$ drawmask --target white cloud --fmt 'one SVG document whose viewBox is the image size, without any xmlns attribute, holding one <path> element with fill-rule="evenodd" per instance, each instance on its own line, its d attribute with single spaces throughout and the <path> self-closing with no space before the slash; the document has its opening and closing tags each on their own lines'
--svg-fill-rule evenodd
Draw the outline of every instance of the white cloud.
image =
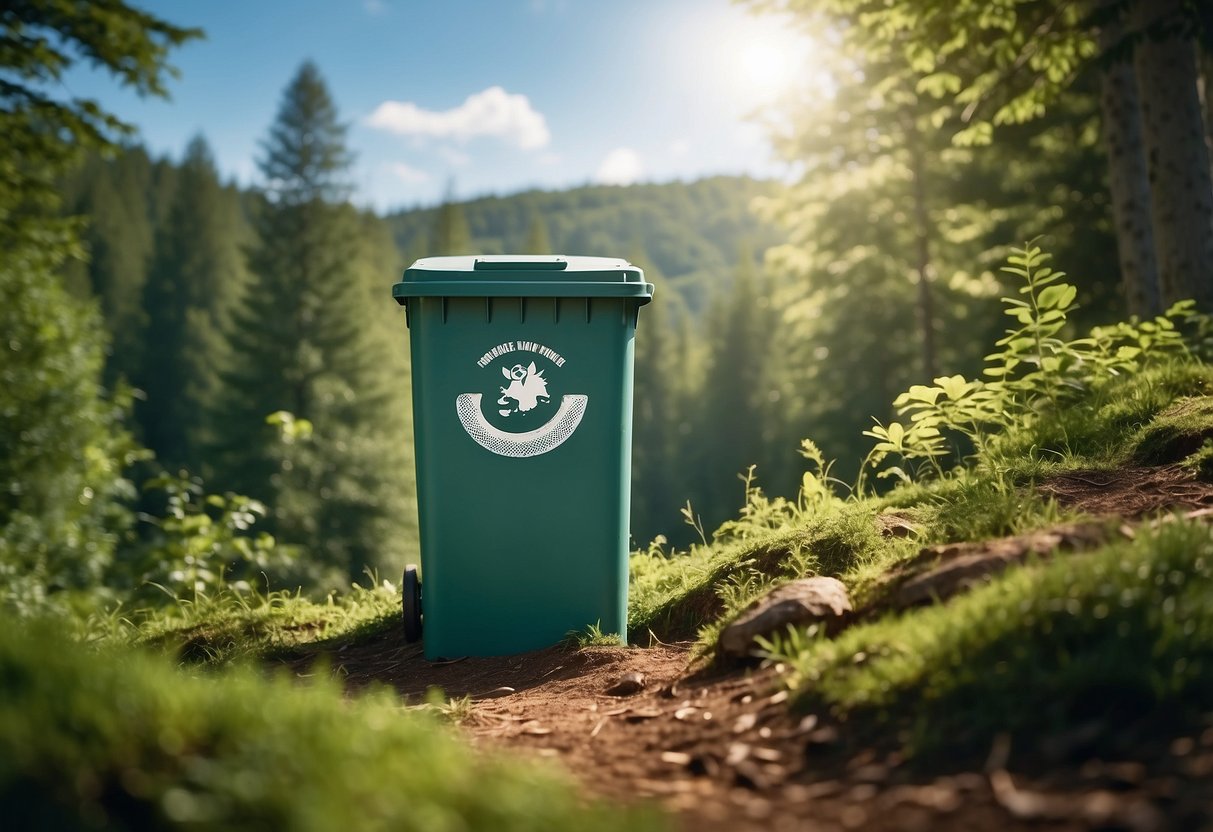
<svg viewBox="0 0 1213 832">
<path fill-rule="evenodd" d="M 639 156 L 632 148 L 620 147 L 609 152 L 600 164 L 594 178 L 599 184 L 622 185 L 629 185 L 637 181 L 643 173 L 643 167 Z"/>
<path fill-rule="evenodd" d="M 382 102 L 366 120 L 369 126 L 402 135 L 436 138 L 451 138 L 462 142 L 480 136 L 495 137 L 512 143 L 522 149 L 530 150 L 545 147 L 551 138 L 544 116 L 533 108 L 526 95 L 508 93 L 498 85 L 470 95 L 459 107 L 443 111 L 426 110 L 411 102 L 388 101 Z"/>
<path fill-rule="evenodd" d="M 411 184 L 419 184 L 429 181 L 432 177 L 426 172 L 401 162 L 389 164 L 389 169 L 397 178 L 406 183 Z"/>
</svg>

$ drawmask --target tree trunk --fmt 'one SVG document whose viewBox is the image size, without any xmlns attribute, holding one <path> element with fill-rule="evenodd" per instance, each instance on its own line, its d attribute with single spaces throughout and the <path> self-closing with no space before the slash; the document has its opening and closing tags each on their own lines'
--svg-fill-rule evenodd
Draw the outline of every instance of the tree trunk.
<svg viewBox="0 0 1213 832">
<path fill-rule="evenodd" d="M 930 283 L 931 269 L 929 242 L 931 229 L 926 201 L 925 165 L 919 145 L 919 136 L 911 115 L 908 127 L 908 133 L 913 193 L 916 254 L 916 268 L 918 279 L 918 297 L 917 302 L 922 341 L 922 357 L 925 376 L 924 383 L 929 383 L 937 376 L 935 339 L 934 334 L 935 317 L 933 297 Z"/>
<path fill-rule="evenodd" d="M 1197 85 L 1196 47 L 1193 38 L 1184 31 L 1183 0 L 1136 0 L 1133 22 L 1141 36 L 1133 59 L 1141 97 L 1145 145 L 1150 179 L 1153 225 L 1163 302 L 1168 304 L 1183 298 L 1195 298 L 1200 309 L 1213 312 L 1213 184 Z"/>
<path fill-rule="evenodd" d="M 1202 46 L 1199 50 L 1201 76 L 1200 90 L 1205 121 L 1205 133 L 1206 145 L 1210 152 L 1211 164 L 1213 164 L 1213 51 Z"/>
<path fill-rule="evenodd" d="M 1107 23 L 1099 32 L 1099 47 L 1105 63 L 1102 69 L 1100 99 L 1102 130 L 1108 166 L 1108 176 L 1124 295 L 1130 315 L 1152 317 L 1162 312 L 1162 305 L 1151 217 L 1150 184 L 1142 131 L 1141 105 L 1133 65 L 1127 52 L 1122 57 L 1111 54 L 1119 46 L 1123 47 L 1125 28 L 1121 21 L 1115 20 Z M 1118 0 L 1100 0 L 1101 7 L 1106 9 Z"/>
</svg>

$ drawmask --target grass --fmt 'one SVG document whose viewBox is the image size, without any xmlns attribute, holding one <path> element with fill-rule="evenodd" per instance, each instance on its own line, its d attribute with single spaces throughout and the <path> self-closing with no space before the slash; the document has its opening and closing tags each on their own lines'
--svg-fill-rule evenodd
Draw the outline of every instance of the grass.
<svg viewBox="0 0 1213 832">
<path fill-rule="evenodd" d="M 721 629 L 754 599 L 778 585 L 808 575 L 841 576 L 869 564 L 887 561 L 890 553 L 904 547 L 898 542 L 882 538 L 874 523 L 876 503 L 839 501 L 809 517 L 802 517 L 777 532 L 760 527 L 741 539 L 714 541 L 712 545 L 692 547 L 689 552 L 667 554 L 653 549 L 633 555 L 629 629 L 633 640 L 642 643 L 650 635 L 664 641 L 698 636 L 701 653 L 711 650 Z"/>
<path fill-rule="evenodd" d="M 1176 359 L 1152 365 L 1130 376 L 1123 376 L 1090 391 L 1086 397 L 1035 421 L 1025 428 L 1009 431 L 999 437 L 992 459 L 982 461 L 988 470 L 1001 473 L 1020 483 L 1030 483 L 1047 474 L 1066 470 L 1116 467 L 1134 461 L 1149 463 L 1149 459 L 1138 454 L 1139 434 L 1177 399 L 1213 395 L 1213 367 L 1189 360 Z"/>
<path fill-rule="evenodd" d="M 370 588 L 354 585 L 348 593 L 316 602 L 292 592 L 236 592 L 227 589 L 160 608 L 113 612 L 86 620 L 83 630 L 87 640 L 115 641 L 170 654 L 184 662 L 224 665 L 243 659 L 287 656 L 301 646 L 363 639 L 400 625 L 400 595 L 396 587 L 383 583 Z"/>
<path fill-rule="evenodd" d="M 1159 414 L 1140 430 L 1133 443 L 1132 456 L 1135 461 L 1144 464 L 1163 464 L 1183 462 L 1199 452 L 1209 439 L 1213 438 L 1213 397 L 1182 398 Z"/>
<path fill-rule="evenodd" d="M 619 647 L 624 643 L 619 633 L 612 633 L 604 632 L 599 623 L 595 623 L 582 630 L 573 630 L 568 633 L 565 640 L 568 645 L 579 649 L 591 647 Z"/>
<path fill-rule="evenodd" d="M 790 667 L 789 681 L 804 708 L 828 708 L 841 718 L 873 720 L 887 728 L 908 731 L 910 749 L 920 753 L 982 753 L 997 732 L 1009 732 L 1027 743 L 1085 720 L 1100 720 L 1109 730 L 1146 713 L 1169 713 L 1178 720 L 1192 719 L 1213 708 L 1213 533 L 1202 523 L 1172 522 L 1134 541 L 1009 572 L 997 581 L 948 603 L 854 628 L 834 639 L 779 638 L 772 652 Z"/>
<path fill-rule="evenodd" d="M 220 676 L 190 677 L 161 658 L 122 649 L 89 649 L 42 628 L 6 621 L 0 632 L 0 808 L 10 829 L 93 829 L 298 830 L 553 830 L 659 829 L 662 823 L 652 811 L 587 802 L 573 783 L 536 764 L 474 752 L 443 729 L 439 718 L 424 711 L 402 709 L 396 697 L 386 690 L 351 699 L 331 680 L 302 687 L 284 678 L 267 679 L 250 669 L 230 668 Z"/>
</svg>

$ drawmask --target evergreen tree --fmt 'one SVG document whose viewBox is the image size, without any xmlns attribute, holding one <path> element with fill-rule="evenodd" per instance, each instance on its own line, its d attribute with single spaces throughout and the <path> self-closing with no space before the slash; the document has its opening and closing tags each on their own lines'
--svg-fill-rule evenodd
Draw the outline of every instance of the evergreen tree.
<svg viewBox="0 0 1213 832">
<path fill-rule="evenodd" d="M 437 209 L 430 237 L 430 251 L 426 253 L 431 256 L 471 254 L 473 246 L 470 231 L 461 206 L 454 201 L 454 192 L 453 183 L 449 183 L 443 204 Z"/>
<path fill-rule="evenodd" d="M 254 211 L 255 243 L 249 257 L 251 280 L 246 302 L 235 312 L 230 343 L 233 359 L 224 377 L 224 404 L 220 413 L 226 436 L 217 449 L 226 485 L 271 503 L 277 534 L 285 543 L 303 544 L 315 559 L 356 579 L 365 565 L 376 562 L 388 546 L 388 499 L 407 475 L 399 461 L 401 441 L 388 385 L 397 381 L 384 376 L 388 362 L 368 323 L 376 318 L 361 251 L 364 228 L 356 211 L 348 203 L 346 131 L 316 66 L 305 62 L 288 86 L 259 164 L 266 188 Z M 287 432 L 292 444 L 279 444 L 266 418 L 280 410 L 311 423 L 313 432 Z"/>
<path fill-rule="evenodd" d="M 132 147 L 124 150 L 111 161 L 93 152 L 68 186 L 74 198 L 67 206 L 69 213 L 87 217 L 87 225 L 82 236 L 89 255 L 87 260 L 69 263 L 65 277 L 73 288 L 85 290 L 98 299 L 103 318 L 111 336 L 110 354 L 106 363 L 106 377 L 111 381 L 120 377 L 133 378 L 137 370 L 140 353 L 139 337 L 143 327 L 141 296 L 152 251 L 153 225 L 147 207 L 152 174 L 150 159 L 141 147 Z"/>
<path fill-rule="evenodd" d="M 185 467 L 204 473 L 202 447 L 214 443 L 206 420 L 220 391 L 219 369 L 226 364 L 224 333 L 229 329 L 231 311 L 243 287 L 244 275 L 239 207 L 234 194 L 221 187 L 210 149 L 201 135 L 190 142 L 178 174 L 178 187 L 161 231 L 157 234 L 154 260 L 144 294 L 143 356 L 138 381 L 146 396 L 138 411 L 144 442 L 167 468 Z"/>
<path fill-rule="evenodd" d="M 633 452 L 631 529 L 635 544 L 644 545 L 676 521 L 679 508 L 690 494 L 678 488 L 684 469 L 679 460 L 680 440 L 679 428 L 685 417 L 687 386 L 684 348 L 679 327 L 679 298 L 638 244 L 627 259 L 644 269 L 646 280 L 655 285 L 655 301 L 642 309 L 636 340 L 633 421 Z"/>
<path fill-rule="evenodd" d="M 769 458 L 766 445 L 770 438 L 767 423 L 773 381 L 769 369 L 774 334 L 781 314 L 771 303 L 772 288 L 769 278 L 756 274 L 752 254 L 747 250 L 742 254 L 731 291 L 716 293 L 705 321 L 709 338 L 701 390 L 695 398 L 698 404 L 695 455 L 691 462 L 699 473 L 695 507 L 710 529 L 737 513 L 742 504 L 743 489 L 736 477 L 750 466 Z"/>
<path fill-rule="evenodd" d="M 523 253 L 534 254 L 553 254 L 552 246 L 547 226 L 541 214 L 535 211 L 532 216 L 523 248 Z"/>
</svg>

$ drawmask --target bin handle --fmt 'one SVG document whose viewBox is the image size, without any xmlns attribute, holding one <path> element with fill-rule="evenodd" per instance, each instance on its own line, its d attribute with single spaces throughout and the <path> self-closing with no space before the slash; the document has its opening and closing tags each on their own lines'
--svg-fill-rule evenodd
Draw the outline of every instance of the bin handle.
<svg viewBox="0 0 1213 832">
<path fill-rule="evenodd" d="M 519 260 L 515 259 L 501 260 L 483 258 L 477 258 L 474 263 L 474 270 L 525 271 L 555 271 L 568 269 L 568 261 L 562 257 L 556 257 L 539 260 Z"/>
</svg>

